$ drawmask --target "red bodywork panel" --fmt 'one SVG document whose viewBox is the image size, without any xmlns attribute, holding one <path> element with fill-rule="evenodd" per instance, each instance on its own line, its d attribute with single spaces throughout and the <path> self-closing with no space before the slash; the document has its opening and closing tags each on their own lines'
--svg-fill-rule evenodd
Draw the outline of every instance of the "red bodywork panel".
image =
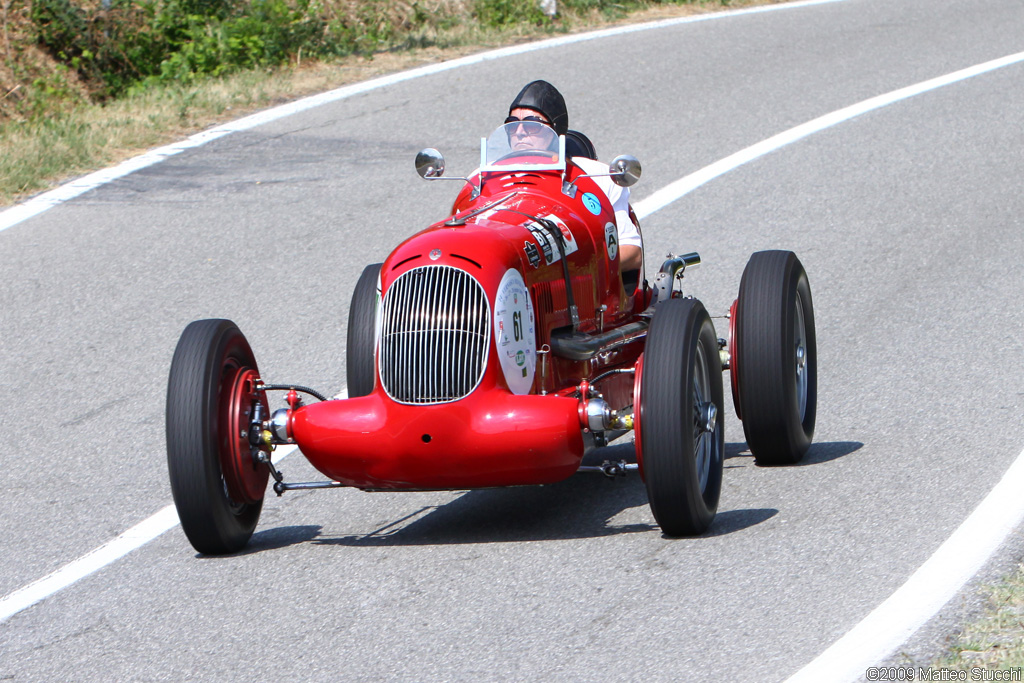
<svg viewBox="0 0 1024 683">
<path fill-rule="evenodd" d="M 310 462 L 325 475 L 344 484 L 371 489 L 460 489 L 557 482 L 574 474 L 584 453 L 576 399 L 555 396 L 517 395 L 501 390 L 478 391 L 454 403 L 431 406 L 409 406 L 398 404 L 378 390 L 366 397 L 318 403 L 297 410 L 292 423 L 293 435 Z"/>
<path fill-rule="evenodd" d="M 314 467 L 333 480 L 365 489 L 459 489 L 552 483 L 575 474 L 586 450 L 579 398 L 568 396 L 579 383 L 612 368 L 632 368 L 642 350 L 642 341 L 630 343 L 586 362 L 548 356 L 544 387 L 539 366 L 528 394 L 513 394 L 499 362 L 499 340 L 491 334 L 484 373 L 473 392 L 459 400 L 431 405 L 411 405 L 393 400 L 382 386 L 379 366 L 373 393 L 364 397 L 323 402 L 297 408 L 290 417 L 290 435 Z M 496 292 L 508 269 L 520 272 L 533 304 L 537 350 L 549 344 L 553 333 L 571 329 L 563 267 L 556 248 L 530 217 L 551 219 L 565 232 L 568 268 L 580 320 L 578 332 L 591 334 L 632 322 L 648 302 L 649 293 L 625 293 L 616 258 L 611 260 L 606 231 L 616 221 L 606 195 L 588 178 L 578 179 L 573 193 L 563 191 L 563 174 L 557 170 L 487 174 L 480 196 L 473 197 L 469 185 L 460 194 L 453 207 L 455 217 L 465 217 L 458 225 L 435 224 L 400 244 L 384 262 L 381 272 L 382 297 L 404 273 L 426 266 L 448 266 L 468 273 L 486 292 L 493 314 Z M 633 376 L 620 374 L 609 377 L 597 388 L 614 410 L 633 404 Z M 581 172 L 570 164 L 568 178 L 575 179 Z"/>
</svg>

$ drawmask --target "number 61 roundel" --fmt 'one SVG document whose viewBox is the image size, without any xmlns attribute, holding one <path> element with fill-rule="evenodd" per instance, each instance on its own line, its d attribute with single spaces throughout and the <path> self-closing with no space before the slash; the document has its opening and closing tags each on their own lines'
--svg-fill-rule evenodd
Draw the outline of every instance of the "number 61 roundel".
<svg viewBox="0 0 1024 683">
<path fill-rule="evenodd" d="M 536 342 L 534 313 L 530 297 L 521 273 L 515 269 L 508 269 L 504 275 L 496 292 L 494 307 L 494 333 L 496 346 L 502 370 L 510 391 L 516 394 L 527 394 L 532 386 L 536 367 Z"/>
</svg>

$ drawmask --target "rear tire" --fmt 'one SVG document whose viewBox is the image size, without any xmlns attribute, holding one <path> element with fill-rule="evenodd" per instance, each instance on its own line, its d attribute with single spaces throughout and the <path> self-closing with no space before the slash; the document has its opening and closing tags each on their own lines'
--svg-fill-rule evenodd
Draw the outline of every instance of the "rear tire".
<svg viewBox="0 0 1024 683">
<path fill-rule="evenodd" d="M 252 461 L 247 436 L 242 435 L 239 425 L 249 426 L 247 410 L 252 410 L 254 400 L 266 400 L 249 391 L 258 371 L 252 351 L 243 334 L 230 320 L 198 320 L 187 326 L 179 341 L 171 364 L 166 407 L 166 435 L 168 466 L 172 493 L 183 530 L 195 549 L 203 554 L 225 554 L 240 551 L 251 537 L 260 516 L 269 469 Z"/>
<path fill-rule="evenodd" d="M 733 369 L 739 393 L 738 402 L 747 444 L 759 465 L 793 464 L 800 461 L 810 447 L 815 425 L 817 392 L 816 345 L 812 299 L 807 274 L 796 255 L 788 251 L 763 251 L 752 255 L 743 273 L 735 312 L 736 363 Z"/>
<path fill-rule="evenodd" d="M 639 408 L 640 458 L 652 513 L 665 534 L 670 536 L 699 535 L 707 529 L 716 514 L 722 482 L 724 443 L 722 368 L 716 334 L 711 320 L 703 305 L 695 299 L 672 299 L 659 305 L 648 334 L 642 365 Z"/>
<path fill-rule="evenodd" d="M 349 311 L 346 354 L 346 372 L 348 397 L 366 396 L 372 392 L 375 382 L 375 351 L 378 302 L 377 290 L 382 264 L 373 264 L 365 267 L 354 289 Z"/>
</svg>

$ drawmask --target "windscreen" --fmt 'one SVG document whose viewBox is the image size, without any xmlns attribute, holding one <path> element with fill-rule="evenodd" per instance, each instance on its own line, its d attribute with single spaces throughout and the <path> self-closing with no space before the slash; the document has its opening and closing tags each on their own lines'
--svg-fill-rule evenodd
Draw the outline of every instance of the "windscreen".
<svg viewBox="0 0 1024 683">
<path fill-rule="evenodd" d="M 565 170 L 564 137 L 558 136 L 553 129 L 543 123 L 531 121 L 518 121 L 501 125 L 487 138 L 482 140 L 481 163 L 481 171 L 535 170 Z"/>
</svg>

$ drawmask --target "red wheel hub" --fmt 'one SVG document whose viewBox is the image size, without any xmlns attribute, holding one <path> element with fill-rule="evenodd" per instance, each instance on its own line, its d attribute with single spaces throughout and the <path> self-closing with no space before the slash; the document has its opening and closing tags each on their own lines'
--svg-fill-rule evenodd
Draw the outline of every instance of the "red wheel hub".
<svg viewBox="0 0 1024 683">
<path fill-rule="evenodd" d="M 265 414 L 269 414 L 265 396 L 255 390 L 258 374 L 255 370 L 248 368 L 239 368 L 225 373 L 223 388 L 220 397 L 219 424 L 223 426 L 221 434 L 220 463 L 226 486 L 232 500 L 251 504 L 263 499 L 269 476 L 269 468 L 256 461 L 248 435 L 253 408 L 258 402 L 265 408 Z"/>
<path fill-rule="evenodd" d="M 736 325 L 737 317 L 738 299 L 731 304 L 729 319 L 729 335 L 727 348 L 729 352 L 730 376 L 731 390 L 735 411 L 738 418 L 742 420 L 742 416 L 740 407 L 739 388 L 739 381 Z"/>
</svg>

